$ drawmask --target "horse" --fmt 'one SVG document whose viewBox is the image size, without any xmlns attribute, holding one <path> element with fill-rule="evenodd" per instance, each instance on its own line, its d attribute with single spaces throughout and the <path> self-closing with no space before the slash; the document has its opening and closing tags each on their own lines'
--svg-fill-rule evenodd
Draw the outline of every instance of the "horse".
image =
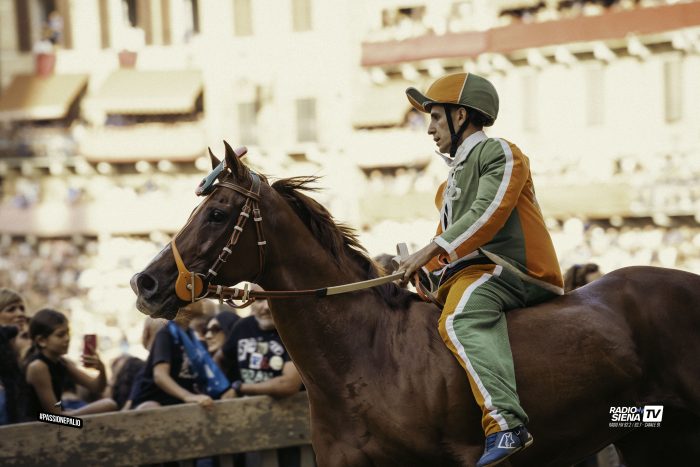
<svg viewBox="0 0 700 467">
<path fill-rule="evenodd" d="M 530 419 L 528 427 L 536 442 L 507 460 L 513 466 L 568 466 L 614 442 L 629 466 L 688 465 L 700 457 L 700 276 L 677 270 L 649 267 L 629 267 L 612 272 L 573 292 L 532 307 L 506 312 L 520 400 Z M 416 295 L 391 283 L 364 290 L 324 297 L 304 295 L 269 299 L 276 327 L 301 375 L 309 398 L 312 442 L 319 466 L 473 466 L 485 449 L 480 412 L 468 385 L 467 376 L 438 335 L 439 308 L 418 299 Z M 208 182 L 217 181 L 177 235 L 131 282 L 141 313 L 171 320 L 189 300 L 176 292 L 184 263 L 194 272 L 185 278 L 193 300 L 205 294 L 192 278 L 205 276 L 211 287 L 252 281 L 269 290 L 301 290 L 344 284 L 378 277 L 382 274 L 368 257 L 351 228 L 336 222 L 328 211 L 304 192 L 316 189 L 316 177 L 283 178 L 272 183 L 247 167 L 227 142 L 223 164 L 209 151 L 214 169 Z M 636 427 L 631 423 L 612 423 L 618 407 L 641 407 L 662 404 L 664 417 L 658 427 Z M 244 225 L 252 212 L 256 228 Z M 215 273 L 206 271 L 215 262 Z"/>
</svg>

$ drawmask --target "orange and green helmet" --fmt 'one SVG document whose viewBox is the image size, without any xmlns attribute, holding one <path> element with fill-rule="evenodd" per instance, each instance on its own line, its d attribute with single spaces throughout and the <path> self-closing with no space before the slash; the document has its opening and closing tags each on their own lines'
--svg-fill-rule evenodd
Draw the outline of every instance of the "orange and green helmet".
<svg viewBox="0 0 700 467">
<path fill-rule="evenodd" d="M 447 75 L 436 80 L 424 94 L 412 86 L 407 89 L 406 94 L 413 107 L 422 112 L 429 112 L 430 107 L 434 104 L 464 106 L 477 110 L 487 117 L 487 126 L 491 126 L 497 118 L 499 103 L 497 91 L 491 82 L 484 78 L 475 74 L 466 72 Z"/>
</svg>

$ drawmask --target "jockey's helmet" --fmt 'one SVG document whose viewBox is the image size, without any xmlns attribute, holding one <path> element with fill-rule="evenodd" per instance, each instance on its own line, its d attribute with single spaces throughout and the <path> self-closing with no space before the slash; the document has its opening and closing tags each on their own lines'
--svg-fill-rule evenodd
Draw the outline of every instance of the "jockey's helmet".
<svg viewBox="0 0 700 467">
<path fill-rule="evenodd" d="M 463 72 L 447 75 L 438 79 L 430 86 L 425 95 L 412 86 L 406 90 L 406 94 L 413 107 L 422 112 L 429 112 L 430 106 L 436 104 L 463 106 L 477 110 L 487 117 L 485 126 L 492 126 L 497 117 L 499 104 L 497 91 L 491 82 L 484 78 L 475 74 Z"/>
</svg>

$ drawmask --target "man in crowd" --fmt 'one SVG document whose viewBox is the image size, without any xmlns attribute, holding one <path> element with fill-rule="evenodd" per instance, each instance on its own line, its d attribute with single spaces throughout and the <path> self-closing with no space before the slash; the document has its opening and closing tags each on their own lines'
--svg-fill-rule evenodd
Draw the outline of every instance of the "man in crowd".
<svg viewBox="0 0 700 467">
<path fill-rule="evenodd" d="M 258 395 L 266 395 L 274 397 L 287 397 L 299 392 L 302 386 L 301 377 L 284 346 L 275 326 L 267 300 L 256 300 L 251 306 L 251 315 L 241 319 L 235 324 L 222 348 L 216 354 L 214 358 L 233 383 L 231 389 L 222 395 L 222 399 Z M 278 449 L 278 460 L 280 467 L 292 467 L 300 465 L 300 452 L 298 448 Z M 262 291 L 261 287 L 253 285 L 251 290 Z"/>
</svg>

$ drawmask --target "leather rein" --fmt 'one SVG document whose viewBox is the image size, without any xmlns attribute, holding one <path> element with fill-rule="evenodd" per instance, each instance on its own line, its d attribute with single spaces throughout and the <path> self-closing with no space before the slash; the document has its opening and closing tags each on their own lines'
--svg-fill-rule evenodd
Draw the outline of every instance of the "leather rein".
<svg viewBox="0 0 700 467">
<path fill-rule="evenodd" d="M 261 298 L 292 298 L 302 296 L 314 296 L 318 298 L 361 290 L 385 284 L 401 278 L 404 273 L 397 273 L 387 276 L 347 284 L 316 289 L 272 291 L 251 291 L 247 283 L 243 289 L 210 284 L 217 278 L 219 270 L 228 260 L 251 214 L 256 227 L 260 270 L 252 282 L 256 282 L 263 273 L 265 265 L 265 247 L 267 243 L 264 237 L 262 225 L 262 215 L 259 208 L 261 179 L 255 172 L 250 172 L 252 179 L 251 187 L 247 189 L 236 184 L 224 181 L 213 184 L 214 179 L 226 168 L 223 161 L 200 185 L 197 191 L 198 195 L 208 195 L 218 187 L 227 188 L 242 194 L 246 199 L 228 242 L 222 249 L 214 263 L 205 274 L 193 272 L 186 267 L 176 244 L 177 233 L 171 241 L 172 252 L 179 272 L 175 287 L 176 294 L 182 300 L 193 303 L 209 296 L 213 296 L 235 308 L 242 308 Z M 232 300 L 243 300 L 242 304 L 236 304 Z"/>
</svg>

